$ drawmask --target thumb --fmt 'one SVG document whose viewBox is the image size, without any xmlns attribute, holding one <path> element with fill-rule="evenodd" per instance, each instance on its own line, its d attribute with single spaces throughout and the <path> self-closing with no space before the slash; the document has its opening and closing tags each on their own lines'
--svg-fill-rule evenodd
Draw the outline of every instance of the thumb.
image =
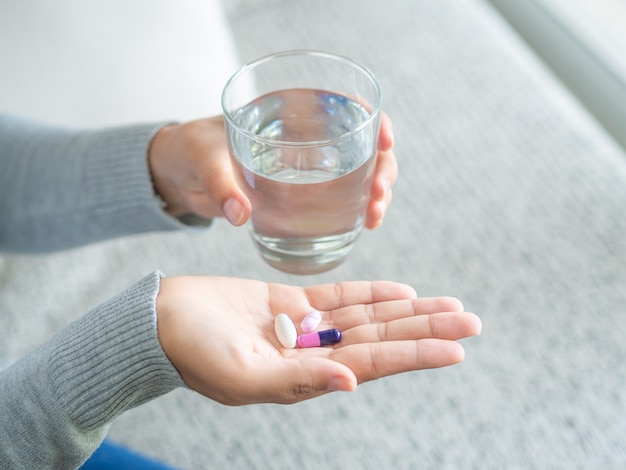
<svg viewBox="0 0 626 470">
<path fill-rule="evenodd" d="M 217 210 L 228 219 L 230 223 L 236 226 L 244 224 L 250 216 L 251 210 L 251 204 L 248 198 L 238 184 L 229 153 L 222 115 L 197 121 L 189 123 L 191 135 L 196 136 L 193 140 L 201 143 L 201 151 L 192 152 L 193 158 L 193 165 L 196 169 L 197 179 L 202 189 L 201 193 L 189 194 L 190 199 L 196 199 L 193 203 L 196 207 L 214 212 Z"/>
<path fill-rule="evenodd" d="M 233 188 L 223 189 L 221 193 L 223 202 L 221 204 L 221 209 L 223 214 L 230 223 L 235 226 L 241 226 L 247 221 L 251 213 L 251 204 L 249 200 L 241 190 L 237 187 Z"/>
<path fill-rule="evenodd" d="M 312 378 L 312 383 L 316 384 L 314 388 L 319 391 L 354 391 L 357 386 L 357 378 L 351 369 L 340 363 L 329 359 L 321 358 L 311 358 L 302 361 L 302 366 L 307 375 Z"/>
<path fill-rule="evenodd" d="M 281 370 L 272 374 L 267 371 L 263 374 L 266 390 L 260 394 L 272 398 L 268 400 L 280 403 L 294 403 L 319 396 L 331 391 L 354 391 L 357 386 L 357 380 L 353 372 L 346 366 L 335 361 L 318 357 L 306 358 L 308 359 L 282 361 Z M 273 377 L 273 380 L 268 377 Z"/>
<path fill-rule="evenodd" d="M 225 160 L 214 162 L 215 166 L 208 171 L 204 173 L 203 184 L 206 193 L 211 201 L 213 201 L 220 208 L 222 213 L 231 224 L 235 226 L 243 225 L 247 220 L 251 213 L 251 203 L 249 199 L 237 183 L 229 158 Z"/>
</svg>

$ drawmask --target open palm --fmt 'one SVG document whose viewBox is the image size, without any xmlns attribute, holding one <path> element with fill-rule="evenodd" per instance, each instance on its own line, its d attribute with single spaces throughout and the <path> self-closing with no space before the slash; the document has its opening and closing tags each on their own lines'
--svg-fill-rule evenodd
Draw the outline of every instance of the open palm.
<svg viewBox="0 0 626 470">
<path fill-rule="evenodd" d="M 411 370 L 442 367 L 463 361 L 465 351 L 455 340 L 478 334 L 481 328 L 480 320 L 475 315 L 463 311 L 463 305 L 451 297 L 417 298 L 413 289 L 405 285 L 384 281 L 366 282 L 360 281 L 304 287 L 289 286 L 235 278 L 213 277 L 173 277 L 163 279 L 157 301 L 159 339 L 165 352 L 190 388 L 216 401 L 230 405 L 239 405 L 264 402 L 279 403 L 293 403 L 336 390 L 352 391 L 360 383 Z M 337 328 L 343 333 L 341 342 L 333 346 L 305 349 L 284 349 L 274 334 L 274 317 L 280 313 L 287 313 L 297 326 L 306 314 L 314 308 L 322 312 L 323 318 L 318 330 Z"/>
</svg>

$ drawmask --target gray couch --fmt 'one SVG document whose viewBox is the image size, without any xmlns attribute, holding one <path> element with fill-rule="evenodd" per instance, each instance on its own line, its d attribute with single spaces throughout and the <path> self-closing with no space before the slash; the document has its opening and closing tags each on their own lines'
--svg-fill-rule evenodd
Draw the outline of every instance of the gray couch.
<svg viewBox="0 0 626 470">
<path fill-rule="evenodd" d="M 386 111 L 393 119 L 401 176 L 394 190 L 394 200 L 381 229 L 363 234 L 350 260 L 332 272 L 312 277 L 287 276 L 266 266 L 254 252 L 246 232 L 219 221 L 209 232 L 145 235 L 47 256 L 0 258 L 0 311 L 14 311 L 2 341 L 5 355 L 21 354 L 26 346 L 42 341 L 70 319 L 58 312 L 83 312 L 156 267 L 169 274 L 216 274 L 301 284 L 353 279 L 392 279 L 413 285 L 421 296 L 455 295 L 483 319 L 483 335 L 463 341 L 466 362 L 450 368 L 405 374 L 363 385 L 352 394 L 334 394 L 293 406 L 266 405 L 229 409 L 182 389 L 123 415 L 112 427 L 110 437 L 185 469 L 379 469 L 626 468 L 626 155 L 556 79 L 487 3 L 481 0 L 229 1 L 225 11 L 243 62 L 280 49 L 317 48 L 348 55 L 369 66 L 381 80 Z"/>
</svg>

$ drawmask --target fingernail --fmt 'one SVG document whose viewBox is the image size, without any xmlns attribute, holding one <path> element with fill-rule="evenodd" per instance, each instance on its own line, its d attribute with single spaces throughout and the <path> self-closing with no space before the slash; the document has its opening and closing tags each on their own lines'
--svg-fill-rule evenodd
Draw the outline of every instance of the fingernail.
<svg viewBox="0 0 626 470">
<path fill-rule="evenodd" d="M 321 313 L 316 310 L 312 310 L 305 316 L 300 325 L 302 329 L 305 333 L 309 333 L 314 331 L 319 325 L 321 321 L 322 317 Z"/>
<path fill-rule="evenodd" d="M 223 209 L 224 214 L 231 224 L 236 226 L 240 225 L 243 221 L 244 215 L 244 210 L 241 204 L 237 199 L 231 198 L 224 204 Z"/>
</svg>

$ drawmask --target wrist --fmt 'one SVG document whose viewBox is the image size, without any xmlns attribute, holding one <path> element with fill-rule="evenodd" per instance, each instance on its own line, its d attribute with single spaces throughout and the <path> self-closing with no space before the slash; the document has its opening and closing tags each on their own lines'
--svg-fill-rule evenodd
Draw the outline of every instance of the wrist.
<svg viewBox="0 0 626 470">
<path fill-rule="evenodd" d="M 156 314 L 156 298 L 159 290 L 162 274 L 156 270 L 116 296 L 100 305 L 64 329 L 46 344 L 51 380 L 63 407 L 74 422 L 82 429 L 93 429 L 108 423 L 125 411 L 185 385 L 177 371 L 163 350 L 158 337 L 158 326 Z"/>
<path fill-rule="evenodd" d="M 178 125 L 176 124 L 168 124 L 157 131 L 150 143 L 148 149 L 148 165 L 154 193 L 161 201 L 163 210 L 170 215 L 177 217 L 187 212 L 182 199 L 179 194 L 175 182 L 172 177 L 174 173 L 168 166 L 168 155 L 170 151 L 170 147 L 175 137 L 174 133 Z"/>
</svg>

